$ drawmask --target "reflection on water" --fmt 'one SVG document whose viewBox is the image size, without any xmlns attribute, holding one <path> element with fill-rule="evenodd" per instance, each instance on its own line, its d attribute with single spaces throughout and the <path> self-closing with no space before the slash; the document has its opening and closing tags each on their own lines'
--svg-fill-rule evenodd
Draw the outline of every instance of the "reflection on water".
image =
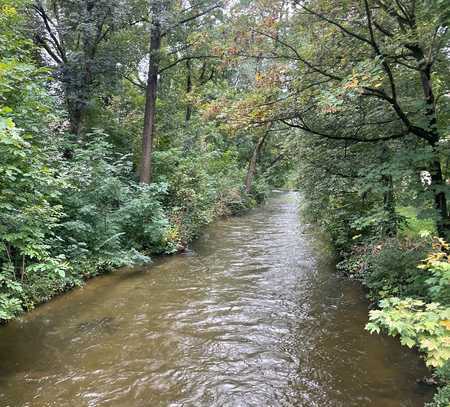
<svg viewBox="0 0 450 407">
<path fill-rule="evenodd" d="M 296 194 L 277 194 L 265 207 L 248 215 L 219 222 L 210 227 L 189 253 L 161 259 L 149 268 L 119 272 L 92 280 L 86 287 L 62 296 L 0 330 L 0 406 L 258 406 L 375 406 L 379 407 L 420 406 L 430 398 L 429 390 L 416 384 L 416 379 L 427 373 L 417 355 L 403 348 L 393 339 L 370 335 L 363 330 L 367 317 L 367 305 L 360 287 L 333 274 L 330 260 L 306 226 L 299 219 Z"/>
</svg>

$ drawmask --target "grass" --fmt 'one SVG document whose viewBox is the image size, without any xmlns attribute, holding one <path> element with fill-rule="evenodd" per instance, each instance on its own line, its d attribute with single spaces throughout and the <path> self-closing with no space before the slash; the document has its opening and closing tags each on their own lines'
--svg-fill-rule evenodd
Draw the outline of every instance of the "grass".
<svg viewBox="0 0 450 407">
<path fill-rule="evenodd" d="M 419 237 L 425 235 L 436 235 L 436 229 L 434 220 L 430 218 L 418 218 L 418 209 L 411 207 L 401 207 L 397 209 L 398 214 L 402 216 L 406 219 L 406 223 L 400 228 L 400 236 L 407 238 L 414 238 Z"/>
</svg>

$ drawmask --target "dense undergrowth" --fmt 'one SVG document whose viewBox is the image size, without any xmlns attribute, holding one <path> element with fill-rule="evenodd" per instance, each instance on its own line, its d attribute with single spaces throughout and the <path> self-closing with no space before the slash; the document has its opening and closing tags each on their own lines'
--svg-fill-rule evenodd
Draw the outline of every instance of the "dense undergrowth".
<svg viewBox="0 0 450 407">
<path fill-rule="evenodd" d="M 67 50 L 65 67 L 45 66 L 38 49 L 39 41 L 30 35 L 28 24 L 35 23 L 29 14 L 32 2 L 0 0 L 0 315 L 0 323 L 9 320 L 64 291 L 83 284 L 86 279 L 121 266 L 149 262 L 154 254 L 170 254 L 184 249 L 200 232 L 203 227 L 216 218 L 242 212 L 264 198 L 268 188 L 263 178 L 256 177 L 249 190 L 245 190 L 244 181 L 252 148 L 252 134 L 240 139 L 240 145 L 216 127 L 204 122 L 190 105 L 191 117 L 185 118 L 186 104 L 184 79 L 185 71 L 176 72 L 160 86 L 164 91 L 159 100 L 157 151 L 153 153 L 154 179 L 150 184 L 139 182 L 138 173 L 144 96 L 115 72 L 110 72 L 106 82 L 102 82 L 106 71 L 102 70 L 75 101 L 86 110 L 82 128 L 78 134 L 74 133 L 71 90 L 67 86 L 83 87 L 82 77 L 64 78 L 68 70 L 83 70 L 87 63 L 90 69 L 106 69 L 105 58 L 114 66 L 116 56 L 110 48 L 101 48 L 101 58 L 85 61 L 79 50 Z M 99 5 L 98 16 L 85 20 L 86 27 L 97 27 L 95 18 L 123 18 L 122 14 L 110 15 L 111 10 L 106 3 Z M 65 23 L 81 30 L 77 14 L 67 14 Z M 77 43 L 70 43 L 71 31 L 65 34 L 66 47 L 76 47 Z M 192 67 L 192 76 L 198 69 L 211 70 L 209 66 Z M 219 86 L 227 86 L 222 76 L 217 79 Z M 76 7 L 75 2 L 63 6 Z M 90 31 L 81 34 L 89 37 Z"/>
<path fill-rule="evenodd" d="M 383 242 L 367 255 L 359 257 L 357 261 L 364 264 L 359 277 L 368 290 L 370 298 L 378 303 L 378 309 L 370 310 L 369 321 L 366 327 L 370 332 L 384 332 L 400 339 L 401 344 L 410 348 L 416 347 L 423 353 L 427 366 L 435 369 L 435 383 L 440 386 L 430 406 L 445 407 L 449 405 L 450 399 L 450 284 L 450 275 L 449 246 L 441 239 L 419 239 L 413 243 L 409 240 L 396 239 Z"/>
<path fill-rule="evenodd" d="M 162 167 L 158 181 L 148 185 L 141 185 L 135 180 L 129 156 L 113 152 L 113 148 L 98 131 L 90 135 L 94 141 L 73 149 L 73 158 L 69 161 L 57 157 L 57 151 L 48 152 L 43 147 L 37 160 L 35 149 L 33 159 L 28 156 L 34 146 L 31 138 L 26 139 L 23 132 L 11 124 L 1 132 L 0 149 L 1 156 L 11 161 L 6 170 L 1 172 L 1 228 L 0 319 L 8 320 L 63 291 L 82 284 L 85 279 L 117 267 L 150 261 L 152 254 L 172 253 L 181 250 L 198 234 L 202 227 L 219 217 L 234 214 L 254 205 L 256 200 L 245 194 L 241 185 L 240 171 L 235 160 L 227 159 L 222 162 L 216 159 L 213 167 L 207 153 L 202 157 L 182 155 L 176 151 L 165 152 L 164 162 L 173 166 L 176 160 L 179 171 L 177 177 L 166 176 Z M 12 203 L 11 196 L 15 196 L 18 202 Z"/>
<path fill-rule="evenodd" d="M 382 222 L 375 228 L 361 228 L 361 222 L 352 222 L 353 214 L 341 208 L 340 216 L 329 215 L 318 218 L 317 205 L 312 206 L 311 201 L 307 200 L 304 205 L 305 214 L 311 216 L 331 234 L 338 260 L 337 268 L 340 273 L 360 281 L 367 290 L 367 295 L 372 304 L 366 329 L 372 333 L 384 333 L 399 338 L 401 344 L 410 348 L 415 347 L 421 351 L 427 365 L 432 371 L 433 378 L 428 381 L 439 387 L 429 407 L 448 407 L 450 400 L 450 248 L 444 239 L 434 237 L 436 233 L 432 219 L 417 219 L 413 208 L 400 208 L 398 230 L 397 235 L 382 235 Z"/>
</svg>

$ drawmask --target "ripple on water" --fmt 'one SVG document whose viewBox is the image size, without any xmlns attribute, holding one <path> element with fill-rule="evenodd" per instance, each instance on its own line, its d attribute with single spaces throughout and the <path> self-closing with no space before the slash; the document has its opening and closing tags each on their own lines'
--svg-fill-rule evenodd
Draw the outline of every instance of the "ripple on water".
<svg viewBox="0 0 450 407">
<path fill-rule="evenodd" d="M 360 287 L 333 275 L 331 261 L 311 227 L 300 222 L 298 211 L 298 195 L 279 193 L 265 206 L 244 216 L 221 221 L 210 227 L 189 253 L 157 260 L 149 269 L 127 270 L 93 280 L 86 287 L 59 298 L 0 330 L 0 406 L 9 406 L 234 406 L 334 406 L 418 407 L 429 398 L 429 393 L 415 384 L 416 378 L 427 374 L 424 366 L 413 352 L 402 349 L 394 339 L 367 335 L 363 329 L 367 316 L 367 305 Z"/>
</svg>

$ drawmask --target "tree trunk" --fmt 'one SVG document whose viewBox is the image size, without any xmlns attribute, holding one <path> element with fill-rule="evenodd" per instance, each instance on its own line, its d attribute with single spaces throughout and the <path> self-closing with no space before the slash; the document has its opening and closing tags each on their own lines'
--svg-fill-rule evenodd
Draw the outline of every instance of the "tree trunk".
<svg viewBox="0 0 450 407">
<path fill-rule="evenodd" d="M 420 73 L 421 77 L 422 86 L 426 103 L 426 115 L 429 120 L 429 132 L 434 137 L 431 143 L 433 150 L 433 159 L 430 166 L 431 184 L 434 196 L 434 206 L 438 213 L 438 217 L 436 225 L 439 236 L 445 238 L 450 229 L 450 221 L 448 212 L 447 199 L 445 189 L 446 186 L 442 171 L 439 154 L 438 150 L 436 146 L 439 141 L 440 137 L 437 127 L 437 118 L 435 102 L 432 85 L 431 72 L 431 67 L 429 64 L 422 68 Z"/>
<path fill-rule="evenodd" d="M 385 220 L 382 232 L 384 236 L 392 237 L 397 235 L 397 216 L 395 210 L 395 198 L 393 184 L 393 179 L 391 175 L 383 175 L 382 180 L 385 188 L 383 196 L 383 206 L 385 214 Z"/>
<path fill-rule="evenodd" d="M 192 68 L 192 64 L 190 59 L 186 59 L 186 71 L 187 69 L 186 78 L 186 97 L 189 98 L 189 95 L 192 90 L 193 85 L 193 81 L 192 74 L 193 76 Z M 195 142 L 194 135 L 186 131 L 186 137 L 183 143 L 183 149 L 185 153 L 189 152 L 192 148 Z M 188 99 L 186 103 L 185 118 L 185 128 L 188 129 L 192 115 L 193 109 L 192 105 Z"/>
<path fill-rule="evenodd" d="M 76 140 L 79 140 L 82 131 L 83 115 L 83 109 L 80 102 L 76 101 L 74 96 L 69 95 L 65 98 L 67 99 L 66 105 L 67 103 L 67 109 L 69 117 L 70 129 L 71 133 L 75 136 Z"/>
<path fill-rule="evenodd" d="M 262 136 L 258 140 L 253 153 L 251 160 L 250 160 L 245 181 L 245 193 L 250 194 L 254 178 L 256 174 L 256 167 L 258 159 L 268 133 L 267 129 Z"/>
<path fill-rule="evenodd" d="M 186 62 L 187 75 L 186 80 L 186 91 L 187 97 L 189 97 L 192 90 L 192 70 L 191 61 L 189 58 Z M 189 122 L 191 118 L 192 114 L 192 105 L 189 100 L 188 102 L 187 100 L 185 119 L 186 125 L 186 127 Z"/>
<path fill-rule="evenodd" d="M 437 126 L 437 117 L 432 80 L 432 61 L 427 61 L 425 54 L 417 44 L 411 49 L 420 69 L 420 77 L 426 105 L 426 110 L 425 114 L 428 119 L 428 131 L 432 138 L 431 144 L 434 156 L 430 165 L 431 181 L 431 185 L 434 196 L 434 206 L 438 213 L 438 219 L 436 223 L 437 231 L 440 237 L 446 237 L 450 229 L 450 222 L 447 203 L 447 199 L 445 191 L 445 181 L 442 172 L 440 160 L 437 145 L 440 139 L 440 135 Z"/>
<path fill-rule="evenodd" d="M 83 129 L 84 115 L 85 109 L 84 111 L 83 105 L 78 99 L 76 94 L 72 93 L 71 89 L 66 88 L 64 91 L 65 93 L 65 101 L 67 110 L 70 129 L 70 137 L 67 139 L 72 142 L 80 142 Z M 63 157 L 68 160 L 72 159 L 74 153 L 73 148 L 69 143 L 64 149 L 63 153 Z"/>
<path fill-rule="evenodd" d="M 447 199 L 445 191 L 445 181 L 443 177 L 440 160 L 437 156 L 432 162 L 430 171 L 431 175 L 431 184 L 434 196 L 434 206 L 438 213 L 438 217 L 436 226 L 438 234 L 441 237 L 446 238 L 450 228 L 449 216 L 448 212 Z M 434 153 L 437 155 L 437 152 Z"/>
<path fill-rule="evenodd" d="M 161 4 L 161 0 L 154 0 L 151 5 L 152 19 L 152 25 L 150 33 L 150 43 L 149 62 L 146 92 L 146 99 L 144 119 L 144 125 L 142 141 L 142 154 L 140 168 L 140 184 L 150 184 L 152 179 L 152 155 L 154 139 L 157 92 L 160 57 L 159 53 L 161 46 L 161 26 L 160 22 Z"/>
</svg>

